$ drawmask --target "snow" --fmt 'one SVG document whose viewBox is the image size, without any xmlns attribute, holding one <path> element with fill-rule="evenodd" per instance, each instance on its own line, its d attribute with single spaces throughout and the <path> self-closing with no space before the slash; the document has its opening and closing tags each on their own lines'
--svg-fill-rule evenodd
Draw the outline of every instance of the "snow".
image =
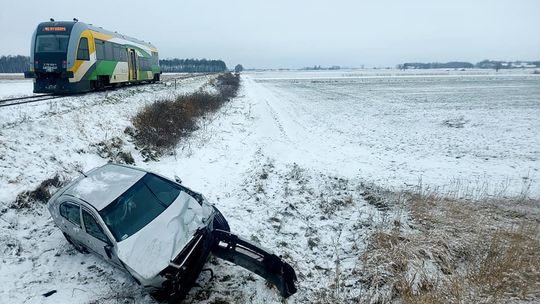
<svg viewBox="0 0 540 304">
<path fill-rule="evenodd" d="M 117 198 L 145 175 L 144 171 L 134 170 L 120 166 L 104 166 L 86 174 L 88 176 L 81 180 L 76 184 L 66 191 L 66 195 L 71 195 L 80 198 L 89 203 L 97 210 L 100 211 Z"/>
<path fill-rule="evenodd" d="M 19 97 L 33 95 L 32 91 L 33 89 L 33 84 L 32 80 L 0 80 L 0 98 Z M 40 94 L 35 94 L 38 95 Z"/>
<path fill-rule="evenodd" d="M 449 189 L 458 181 L 464 185 L 474 186 L 489 182 L 487 191 L 492 193 L 504 186 L 510 194 L 520 193 L 530 179 L 537 179 L 540 167 L 538 163 L 540 140 L 540 111 L 538 100 L 540 93 L 540 78 L 534 75 L 520 76 L 515 75 L 451 77 L 382 77 L 333 79 L 321 80 L 325 73 L 314 79 L 300 80 L 292 72 L 290 79 L 269 79 L 267 75 L 257 75 L 248 89 L 253 88 L 252 95 L 266 104 L 289 147 L 278 151 L 280 158 L 290 158 L 309 167 L 317 166 L 324 170 L 332 170 L 340 163 L 339 173 L 349 176 L 360 175 L 379 184 L 397 187 L 418 185 L 419 178 L 426 184 Z M 463 127 L 452 127 L 449 122 L 458 121 Z M 538 186 L 530 189 L 536 195 L 540 194 Z M 300 154 L 291 154 L 291 150 Z"/>
<path fill-rule="evenodd" d="M 79 169 L 87 170 L 107 162 L 98 156 L 92 145 L 115 136 L 124 139 L 126 149 L 132 152 L 137 166 L 171 177 L 178 174 L 187 186 L 202 193 L 220 209 L 229 222 L 233 232 L 275 251 L 294 267 L 299 277 L 299 290 L 288 303 L 306 303 L 319 299 L 317 291 L 330 288 L 340 270 L 344 278 L 352 278 L 362 267 L 359 255 L 376 222 L 393 217 L 382 206 L 366 200 L 371 184 L 388 188 L 407 189 L 420 185 L 444 192 L 459 191 L 462 195 L 517 194 L 539 195 L 540 145 L 540 76 L 522 72 L 502 73 L 470 71 L 405 72 L 401 71 L 280 71 L 243 74 L 240 95 L 214 116 L 208 117 L 192 137 L 180 144 L 174 153 L 146 163 L 124 133 L 131 117 L 144 105 L 154 100 L 174 94 L 172 85 L 141 86 L 59 99 L 49 102 L 4 108 L 0 112 L 0 208 L 4 208 L 0 216 L 1 242 L 12 245 L 0 253 L 0 298 L 17 303 L 86 303 L 91 301 L 112 302 L 124 292 L 137 303 L 152 303 L 151 299 L 126 275 L 96 257 L 77 253 L 68 245 L 42 205 L 27 211 L 7 208 L 19 192 L 31 189 L 58 171 L 73 179 Z M 217 277 L 210 282 L 203 273 L 199 288 L 192 289 L 188 301 L 206 303 L 221 299 L 237 303 L 282 303 L 276 290 L 268 288 L 263 280 L 229 263 L 211 261 L 210 265 Z M 178 81 L 178 91 L 197 91 L 212 75 Z M 25 92 L 1 81 L 0 96 L 30 93 L 31 85 Z M 40 294 L 53 289 L 59 291 L 46 299 Z M 359 283 L 353 280 L 344 282 L 348 287 Z M 361 293 L 361 288 L 353 288 L 352 293 Z"/>
<path fill-rule="evenodd" d="M 145 280 L 150 280 L 157 276 L 160 272 L 168 266 L 170 261 L 176 257 L 184 247 L 197 229 L 205 226 L 204 220 L 210 215 L 211 211 L 208 207 L 202 208 L 197 201 L 183 191 L 178 197 L 167 209 L 141 230 L 118 243 L 118 256 L 120 260 L 132 269 Z"/>
</svg>

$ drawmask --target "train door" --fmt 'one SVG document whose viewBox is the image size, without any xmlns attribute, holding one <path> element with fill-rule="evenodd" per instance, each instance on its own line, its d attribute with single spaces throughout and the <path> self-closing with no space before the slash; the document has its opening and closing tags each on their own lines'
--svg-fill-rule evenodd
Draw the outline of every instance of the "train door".
<svg viewBox="0 0 540 304">
<path fill-rule="evenodd" d="M 129 80 L 137 80 L 138 76 L 137 78 L 138 71 L 136 51 L 133 49 L 128 49 L 129 59 L 128 58 L 129 72 Z"/>
</svg>

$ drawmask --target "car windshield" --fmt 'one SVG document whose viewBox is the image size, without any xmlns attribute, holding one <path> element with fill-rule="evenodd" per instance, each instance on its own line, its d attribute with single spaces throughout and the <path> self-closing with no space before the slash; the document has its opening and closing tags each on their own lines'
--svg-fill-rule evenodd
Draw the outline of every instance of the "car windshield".
<svg viewBox="0 0 540 304">
<path fill-rule="evenodd" d="M 181 187 L 171 182 L 150 173 L 148 173 L 110 204 L 99 212 L 105 223 L 117 241 L 121 241 L 136 233 L 163 212 L 166 208 L 172 204 L 181 192 Z"/>
<path fill-rule="evenodd" d="M 38 35 L 36 43 L 36 53 L 45 52 L 66 53 L 69 40 L 69 35 Z"/>
</svg>

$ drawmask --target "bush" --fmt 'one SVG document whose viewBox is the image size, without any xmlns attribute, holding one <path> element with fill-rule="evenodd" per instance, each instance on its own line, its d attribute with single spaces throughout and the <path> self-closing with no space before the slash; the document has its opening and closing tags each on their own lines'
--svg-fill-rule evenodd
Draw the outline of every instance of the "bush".
<svg viewBox="0 0 540 304">
<path fill-rule="evenodd" d="M 217 77 L 214 85 L 218 91 L 217 95 L 199 91 L 191 94 L 181 95 L 172 100 L 168 99 L 160 100 L 146 106 L 131 119 L 135 130 L 130 132 L 135 139 L 135 143 L 144 151 L 148 151 L 149 148 L 156 150 L 158 154 L 170 149 L 174 148 L 181 139 L 197 129 L 197 122 L 198 118 L 207 114 L 216 112 L 223 104 L 236 96 L 240 83 L 240 78 L 229 73 Z"/>
<path fill-rule="evenodd" d="M 98 155 L 103 158 L 107 159 L 111 162 L 132 165 L 136 162 L 135 161 L 131 153 L 131 152 L 123 150 L 124 144 L 122 139 L 118 137 L 114 137 L 110 139 L 102 141 L 96 144 L 90 146 L 95 148 Z"/>
<path fill-rule="evenodd" d="M 219 75 L 216 80 L 218 89 L 222 98 L 228 100 L 236 97 L 238 89 L 240 84 L 240 80 L 239 76 L 234 75 L 230 73 Z"/>
<path fill-rule="evenodd" d="M 46 203 L 52 196 L 51 192 L 51 188 L 59 188 L 63 186 L 66 182 L 57 174 L 53 177 L 48 179 L 41 182 L 38 187 L 31 191 L 24 191 L 18 194 L 14 202 L 10 206 L 10 208 L 18 209 L 25 208 L 30 208 L 34 202 L 39 202 Z"/>
</svg>

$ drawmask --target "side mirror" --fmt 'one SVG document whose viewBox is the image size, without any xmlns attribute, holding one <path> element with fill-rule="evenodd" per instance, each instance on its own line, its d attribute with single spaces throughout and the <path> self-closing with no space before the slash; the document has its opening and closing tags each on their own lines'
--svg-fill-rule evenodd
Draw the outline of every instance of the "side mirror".
<svg viewBox="0 0 540 304">
<path fill-rule="evenodd" d="M 110 245 L 105 245 L 104 248 L 104 250 L 106 254 L 109 259 L 112 259 L 112 246 Z"/>
<path fill-rule="evenodd" d="M 182 184 L 182 182 L 181 178 L 176 175 L 174 177 L 176 182 L 180 184 Z"/>
</svg>

